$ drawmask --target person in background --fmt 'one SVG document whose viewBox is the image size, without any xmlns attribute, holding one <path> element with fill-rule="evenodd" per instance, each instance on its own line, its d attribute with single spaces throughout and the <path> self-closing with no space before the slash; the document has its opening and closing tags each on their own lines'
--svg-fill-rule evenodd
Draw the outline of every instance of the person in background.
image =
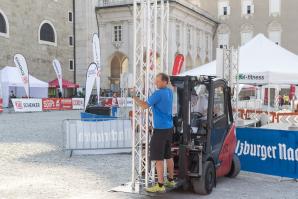
<svg viewBox="0 0 298 199">
<path fill-rule="evenodd" d="M 12 90 L 9 96 L 9 108 L 13 106 L 12 99 L 15 98 L 16 98 L 16 97 L 13 91 Z"/>
<path fill-rule="evenodd" d="M 13 91 L 11 91 L 10 96 L 10 98 L 16 98 L 16 97 Z"/>
<path fill-rule="evenodd" d="M 58 97 L 61 98 L 62 98 L 62 93 L 59 89 L 58 91 Z"/>
<path fill-rule="evenodd" d="M 112 116 L 115 117 L 116 117 L 118 104 L 117 95 L 116 93 L 113 93 L 112 100 Z"/>
<path fill-rule="evenodd" d="M 284 98 L 284 103 L 285 105 L 289 105 L 289 96 L 288 95 L 284 95 L 283 100 Z"/>
<path fill-rule="evenodd" d="M 278 97 L 278 104 L 279 108 L 282 108 L 284 102 L 283 97 L 284 96 L 280 95 Z"/>
</svg>

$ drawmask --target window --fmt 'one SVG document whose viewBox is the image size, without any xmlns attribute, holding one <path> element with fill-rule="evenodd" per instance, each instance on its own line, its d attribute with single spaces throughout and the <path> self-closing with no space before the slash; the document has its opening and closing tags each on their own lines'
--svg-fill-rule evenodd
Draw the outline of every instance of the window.
<svg viewBox="0 0 298 199">
<path fill-rule="evenodd" d="M 103 4 L 105 5 L 109 5 L 109 0 L 103 0 Z"/>
<path fill-rule="evenodd" d="M 114 42 L 121 42 L 122 40 L 122 26 L 121 25 L 117 25 L 115 26 L 114 27 Z"/>
<path fill-rule="evenodd" d="M 269 31 L 269 39 L 275 43 L 275 44 L 280 45 L 281 43 L 281 31 L 279 30 L 275 30 L 273 31 Z"/>
<path fill-rule="evenodd" d="M 278 45 L 281 45 L 281 40 L 282 28 L 281 24 L 277 21 L 276 22 L 275 20 L 271 22 L 268 26 L 268 35 L 269 39 Z"/>
<path fill-rule="evenodd" d="M 242 0 L 242 15 L 250 15 L 254 13 L 254 8 L 253 1 L 251 0 Z"/>
<path fill-rule="evenodd" d="M 73 13 L 72 12 L 68 12 L 68 20 L 69 22 L 73 22 Z"/>
<path fill-rule="evenodd" d="M 251 31 L 247 32 L 242 32 L 241 35 L 241 45 L 244 45 L 245 44 L 252 39 L 253 35 L 253 32 Z"/>
<path fill-rule="evenodd" d="M 241 27 L 241 45 L 243 45 L 247 43 L 248 41 L 252 39 L 253 35 L 253 31 L 254 29 L 253 25 L 249 24 L 243 24 Z"/>
<path fill-rule="evenodd" d="M 219 48 L 226 48 L 226 50 L 229 46 L 229 34 L 227 33 L 220 33 L 222 34 L 218 34 L 218 44 Z"/>
<path fill-rule="evenodd" d="M 71 35 L 69 38 L 69 45 L 72 46 L 73 46 L 73 37 Z"/>
<path fill-rule="evenodd" d="M 180 24 L 176 24 L 176 42 L 177 46 L 180 46 Z"/>
<path fill-rule="evenodd" d="M 218 6 L 218 16 L 225 16 L 230 15 L 230 9 L 229 2 L 227 1 L 219 1 Z"/>
<path fill-rule="evenodd" d="M 225 7 L 223 7 L 223 15 L 228 15 L 228 9 L 225 5 Z"/>
<path fill-rule="evenodd" d="M 6 17 L 1 11 L 0 9 L 0 36 L 7 37 L 9 37 L 9 26 L 8 21 Z"/>
<path fill-rule="evenodd" d="M 225 105 L 224 88 L 222 87 L 217 87 L 216 89 L 215 87 L 214 99 L 213 116 L 214 117 L 219 117 L 223 115 L 224 115 L 225 111 L 225 108 L 224 103 Z"/>
<path fill-rule="evenodd" d="M 73 60 L 69 60 L 69 70 L 73 71 L 74 69 L 74 61 Z"/>
<path fill-rule="evenodd" d="M 271 16 L 275 16 L 280 15 L 281 1 L 279 0 L 268 0 L 270 1 L 269 4 L 269 15 Z"/>
<path fill-rule="evenodd" d="M 191 49 L 191 29 L 192 28 L 188 27 L 187 32 L 187 48 L 190 49 Z"/>
<path fill-rule="evenodd" d="M 251 5 L 248 5 L 247 8 L 247 14 L 251 14 Z"/>
<path fill-rule="evenodd" d="M 7 33 L 7 30 L 6 21 L 3 15 L 0 13 L 0 32 L 3 33 Z"/>
<path fill-rule="evenodd" d="M 52 44 L 56 45 L 56 33 L 53 25 L 48 21 L 44 21 L 41 25 L 39 31 L 39 39 L 40 43 L 45 44 L 54 45 Z"/>
<path fill-rule="evenodd" d="M 207 34 L 206 37 L 206 54 L 205 63 L 209 63 L 212 58 L 212 44 L 213 46 L 212 41 L 212 36 L 209 34 Z"/>
</svg>

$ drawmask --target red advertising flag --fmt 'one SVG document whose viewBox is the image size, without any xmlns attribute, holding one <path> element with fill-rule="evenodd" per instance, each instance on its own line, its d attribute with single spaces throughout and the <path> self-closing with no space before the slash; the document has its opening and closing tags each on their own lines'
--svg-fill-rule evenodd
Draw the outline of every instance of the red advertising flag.
<svg viewBox="0 0 298 199">
<path fill-rule="evenodd" d="M 70 98 L 65 98 L 61 99 L 60 111 L 61 110 L 72 110 L 72 99 Z"/>
<path fill-rule="evenodd" d="M 182 66 L 183 66 L 184 60 L 184 56 L 181 54 L 177 54 L 175 58 L 174 64 L 173 66 L 172 75 L 176 75 L 180 74 Z"/>
</svg>

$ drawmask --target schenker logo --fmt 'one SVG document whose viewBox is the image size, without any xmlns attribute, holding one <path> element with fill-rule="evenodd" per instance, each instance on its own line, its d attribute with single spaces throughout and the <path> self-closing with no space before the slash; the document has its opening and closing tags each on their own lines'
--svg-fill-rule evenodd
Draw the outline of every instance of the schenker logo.
<svg viewBox="0 0 298 199">
<path fill-rule="evenodd" d="M 40 107 L 40 103 L 23 103 L 23 106 L 26 108 L 39 108 Z"/>
<path fill-rule="evenodd" d="M 251 144 L 246 141 L 242 142 L 238 141 L 235 153 L 240 157 L 241 156 L 249 156 L 261 159 L 263 161 L 267 160 L 268 159 L 278 159 L 288 161 L 297 161 L 298 163 L 298 148 L 293 148 L 289 147 L 288 148 L 286 144 L 279 143 L 278 145 L 272 146 L 263 145 L 257 144 Z"/>
<path fill-rule="evenodd" d="M 15 107 L 18 109 L 23 109 L 23 106 L 22 101 L 16 101 L 15 103 Z"/>
</svg>

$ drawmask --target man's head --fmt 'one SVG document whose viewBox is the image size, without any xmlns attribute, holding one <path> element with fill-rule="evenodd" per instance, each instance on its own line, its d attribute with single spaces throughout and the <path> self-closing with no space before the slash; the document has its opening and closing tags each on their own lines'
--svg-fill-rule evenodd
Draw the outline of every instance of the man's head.
<svg viewBox="0 0 298 199">
<path fill-rule="evenodd" d="M 168 83 L 169 83 L 169 79 L 168 75 L 167 75 L 164 73 L 160 73 L 156 76 L 155 80 L 155 84 L 158 89 L 167 87 Z"/>
</svg>

